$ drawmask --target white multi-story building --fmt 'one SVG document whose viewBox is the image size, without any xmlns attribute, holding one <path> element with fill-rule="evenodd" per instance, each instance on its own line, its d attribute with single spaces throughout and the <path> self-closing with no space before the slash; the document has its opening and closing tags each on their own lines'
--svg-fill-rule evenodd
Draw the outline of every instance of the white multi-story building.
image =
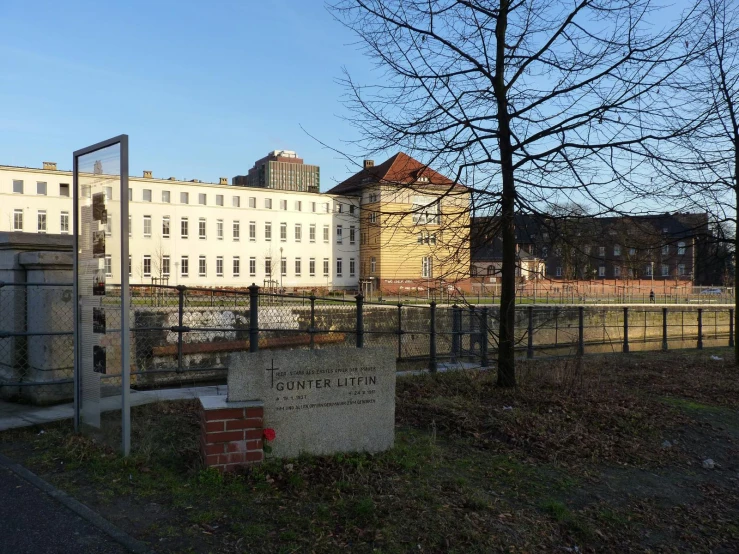
<svg viewBox="0 0 739 554">
<path fill-rule="evenodd" d="M 170 285 L 222 287 L 246 287 L 253 283 L 278 287 L 306 289 L 311 288 L 356 289 L 359 275 L 359 197 L 232 186 L 222 177 L 219 184 L 153 178 L 148 170 L 144 177 L 129 177 L 129 274 L 131 283 L 149 283 L 162 277 Z M 73 231 L 72 172 L 57 170 L 54 163 L 45 162 L 43 169 L 6 166 L 0 166 L 0 231 L 67 234 Z M 117 248 L 120 223 L 108 218 L 105 268 L 109 275 L 117 274 Z M 106 202 L 119 202 L 120 190 L 107 187 Z"/>
</svg>

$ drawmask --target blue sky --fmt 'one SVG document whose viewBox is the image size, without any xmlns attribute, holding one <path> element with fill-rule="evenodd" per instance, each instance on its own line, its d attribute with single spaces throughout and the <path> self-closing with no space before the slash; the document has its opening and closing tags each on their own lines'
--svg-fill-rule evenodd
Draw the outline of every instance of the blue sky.
<svg viewBox="0 0 739 554">
<path fill-rule="evenodd" d="M 340 117 L 348 115 L 340 101 L 343 90 L 336 82 L 344 65 L 359 79 L 372 78 L 369 62 L 359 52 L 349 31 L 333 20 L 321 0 L 293 0 L 193 2 L 189 0 L 63 1 L 0 0 L 0 164 L 40 167 L 42 161 L 56 161 L 60 168 L 71 169 L 72 151 L 124 132 L 130 136 L 130 168 L 132 176 L 151 169 L 155 176 L 212 181 L 246 172 L 254 161 L 274 149 L 293 149 L 308 162 L 320 165 L 322 191 L 358 170 L 308 136 L 301 127 L 330 145 L 344 150 L 346 141 L 356 138 L 353 128 Z"/>
</svg>

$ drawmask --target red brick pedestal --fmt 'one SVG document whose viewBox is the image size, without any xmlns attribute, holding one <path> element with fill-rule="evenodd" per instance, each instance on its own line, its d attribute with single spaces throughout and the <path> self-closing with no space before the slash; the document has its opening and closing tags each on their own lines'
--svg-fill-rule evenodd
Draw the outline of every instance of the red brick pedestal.
<svg viewBox="0 0 739 554">
<path fill-rule="evenodd" d="M 257 401 L 245 402 L 227 402 L 226 396 L 201 397 L 201 454 L 206 467 L 213 467 L 223 471 L 231 470 L 241 466 L 262 462 L 264 457 L 262 446 L 263 428 L 263 404 Z"/>
</svg>

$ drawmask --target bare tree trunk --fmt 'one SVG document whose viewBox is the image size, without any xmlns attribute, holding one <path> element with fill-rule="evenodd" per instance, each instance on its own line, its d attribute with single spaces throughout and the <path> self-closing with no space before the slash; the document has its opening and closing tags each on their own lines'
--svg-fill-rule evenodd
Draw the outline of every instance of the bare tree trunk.
<svg viewBox="0 0 739 554">
<path fill-rule="evenodd" d="M 501 199 L 501 217 L 502 263 L 498 362 L 498 374 L 497 385 L 507 387 L 515 386 L 514 332 L 515 326 L 515 271 L 516 267 L 515 208 L 515 199 L 516 195 L 514 178 L 510 123 L 508 111 L 507 94 L 504 76 L 505 72 L 504 56 L 509 0 L 501 0 L 499 15 L 496 24 L 496 69 L 494 81 L 494 90 L 498 106 L 497 114 L 499 129 L 499 145 L 501 157 L 502 190 Z"/>
<path fill-rule="evenodd" d="M 735 320 L 734 325 L 734 347 L 735 365 L 739 365 L 739 294 L 736 293 L 739 291 L 739 261 L 738 257 L 739 251 L 739 232 L 735 232 L 734 243 L 734 305 L 734 316 Z M 734 179 L 735 201 L 735 207 L 739 210 L 739 134 L 735 133 Z"/>
</svg>

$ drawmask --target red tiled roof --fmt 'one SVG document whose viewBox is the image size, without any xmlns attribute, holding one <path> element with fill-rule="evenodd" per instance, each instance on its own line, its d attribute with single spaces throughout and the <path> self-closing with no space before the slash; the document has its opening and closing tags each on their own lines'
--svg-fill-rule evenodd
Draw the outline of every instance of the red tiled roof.
<svg viewBox="0 0 739 554">
<path fill-rule="evenodd" d="M 402 152 L 399 152 L 381 164 L 361 170 L 341 183 L 330 189 L 327 193 L 336 194 L 343 194 L 357 191 L 372 184 L 382 183 L 403 185 L 417 184 L 421 186 L 438 186 L 447 188 L 454 187 L 464 187 L 458 184 Z M 421 177 L 428 178 L 428 182 L 418 182 Z"/>
</svg>

